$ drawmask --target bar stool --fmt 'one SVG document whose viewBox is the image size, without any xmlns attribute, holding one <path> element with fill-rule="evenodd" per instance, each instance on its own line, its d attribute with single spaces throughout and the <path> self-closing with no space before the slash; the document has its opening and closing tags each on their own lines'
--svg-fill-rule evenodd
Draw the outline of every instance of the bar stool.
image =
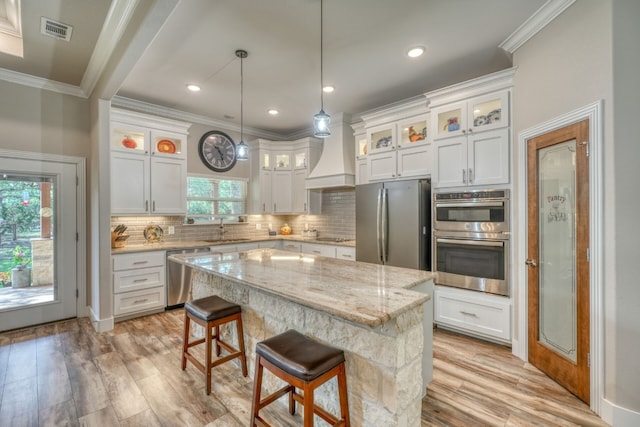
<svg viewBox="0 0 640 427">
<path fill-rule="evenodd" d="M 301 403 L 304 407 L 304 427 L 312 427 L 314 422 L 314 413 L 332 425 L 350 427 L 344 351 L 313 341 L 293 329 L 258 343 L 256 347 L 256 364 L 252 408 L 252 416 L 251 427 L 260 426 L 271 427 L 260 415 L 258 411 L 289 392 L 289 412 L 295 415 L 295 401 Z M 335 376 L 337 376 L 341 418 L 336 417 L 314 403 L 314 390 Z M 288 384 L 261 400 L 263 367 Z M 303 393 L 299 394 L 295 388 L 301 389 Z"/>
<path fill-rule="evenodd" d="M 241 358 L 242 375 L 247 377 L 247 369 L 241 313 L 241 307 L 214 295 L 190 301 L 184 304 L 185 314 L 184 333 L 182 359 L 182 371 L 186 368 L 188 359 L 198 369 L 206 375 L 206 394 L 209 395 L 211 391 L 211 371 L 213 367 L 236 358 Z M 220 326 L 236 320 L 239 349 L 237 350 L 220 339 Z M 189 342 L 190 320 L 205 328 L 205 338 L 199 339 Z M 204 343 L 206 344 L 204 365 L 189 352 L 189 348 Z M 212 344 L 214 344 L 216 356 L 220 356 L 220 347 L 224 348 L 229 354 L 212 362 Z"/>
</svg>

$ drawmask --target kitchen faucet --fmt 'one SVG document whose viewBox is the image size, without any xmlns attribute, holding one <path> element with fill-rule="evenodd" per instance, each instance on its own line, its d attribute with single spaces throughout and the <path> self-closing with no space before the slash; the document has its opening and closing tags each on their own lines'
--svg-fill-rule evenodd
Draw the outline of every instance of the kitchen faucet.
<svg viewBox="0 0 640 427">
<path fill-rule="evenodd" d="M 224 240 L 225 230 L 223 222 L 223 218 L 220 218 L 219 232 L 220 237 L 221 241 L 223 238 Z"/>
</svg>

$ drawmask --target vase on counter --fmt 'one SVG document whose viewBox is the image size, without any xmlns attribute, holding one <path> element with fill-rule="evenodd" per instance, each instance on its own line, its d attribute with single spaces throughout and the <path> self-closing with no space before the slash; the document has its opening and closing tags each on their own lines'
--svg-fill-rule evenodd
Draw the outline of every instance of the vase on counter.
<svg viewBox="0 0 640 427">
<path fill-rule="evenodd" d="M 291 227 L 286 223 L 280 229 L 282 235 L 290 235 L 292 231 Z"/>
<path fill-rule="evenodd" d="M 19 266 L 12 269 L 11 278 L 12 276 L 11 282 L 13 288 L 20 288 L 29 287 L 31 280 L 30 281 L 31 275 L 31 268 L 24 266 Z"/>
</svg>

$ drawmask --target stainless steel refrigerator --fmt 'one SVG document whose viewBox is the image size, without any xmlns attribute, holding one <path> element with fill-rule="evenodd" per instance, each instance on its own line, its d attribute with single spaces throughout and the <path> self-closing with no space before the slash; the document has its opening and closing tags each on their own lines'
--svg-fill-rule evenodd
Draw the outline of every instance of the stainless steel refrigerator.
<svg viewBox="0 0 640 427">
<path fill-rule="evenodd" d="M 360 185 L 356 187 L 356 260 L 365 262 L 426 270 L 431 270 L 431 189 L 429 180 L 408 180 Z"/>
</svg>

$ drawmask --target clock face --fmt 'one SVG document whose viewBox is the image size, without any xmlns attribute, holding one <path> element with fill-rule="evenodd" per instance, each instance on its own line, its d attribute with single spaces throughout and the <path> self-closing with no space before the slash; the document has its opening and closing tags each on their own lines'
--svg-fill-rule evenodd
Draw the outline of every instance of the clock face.
<svg viewBox="0 0 640 427">
<path fill-rule="evenodd" d="M 209 131 L 202 136 L 199 142 L 198 152 L 201 159 L 206 166 L 210 169 L 217 172 L 224 172 L 233 168 L 236 162 L 237 158 L 236 148 L 235 144 L 229 136 L 222 132 L 216 131 Z"/>
</svg>

